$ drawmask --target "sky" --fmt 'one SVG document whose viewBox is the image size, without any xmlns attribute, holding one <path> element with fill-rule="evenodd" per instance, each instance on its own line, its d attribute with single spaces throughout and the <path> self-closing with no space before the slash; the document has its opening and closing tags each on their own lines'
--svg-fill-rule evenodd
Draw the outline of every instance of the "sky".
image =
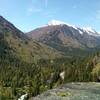
<svg viewBox="0 0 100 100">
<path fill-rule="evenodd" d="M 91 27 L 97 31 L 100 32 L 100 0 L 0 0 L 0 15 L 2 16 L 11 22 L 18 28 L 24 32 L 27 32 L 39 27 L 40 27 L 46 24 L 51 20 L 59 20 L 64 22 L 67 23 L 78 26 L 79 27 Z"/>
</svg>

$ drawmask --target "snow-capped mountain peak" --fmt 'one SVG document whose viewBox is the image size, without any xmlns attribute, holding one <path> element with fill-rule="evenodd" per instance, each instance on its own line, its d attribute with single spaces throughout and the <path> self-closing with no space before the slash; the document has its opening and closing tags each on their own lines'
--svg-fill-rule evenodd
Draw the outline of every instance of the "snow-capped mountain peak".
<svg viewBox="0 0 100 100">
<path fill-rule="evenodd" d="M 71 27 L 78 31 L 79 31 L 79 32 L 82 36 L 84 32 L 85 34 L 85 32 L 90 35 L 95 36 L 100 36 L 100 34 L 90 27 L 85 27 L 81 28 L 74 25 L 69 24 L 62 21 L 56 20 L 51 20 L 50 23 L 49 21 L 47 25 L 49 26 L 62 25 L 60 26 L 67 25 L 69 27 Z"/>
<path fill-rule="evenodd" d="M 52 20 L 49 22 L 48 23 L 49 26 L 54 25 L 60 25 L 67 24 L 61 21 L 56 20 Z"/>
<path fill-rule="evenodd" d="M 52 21 L 48 22 L 48 26 L 52 26 L 59 25 L 66 25 L 70 27 L 74 27 L 72 28 L 76 29 L 78 28 L 74 25 L 71 25 L 62 21 L 56 20 L 50 20 Z"/>
</svg>

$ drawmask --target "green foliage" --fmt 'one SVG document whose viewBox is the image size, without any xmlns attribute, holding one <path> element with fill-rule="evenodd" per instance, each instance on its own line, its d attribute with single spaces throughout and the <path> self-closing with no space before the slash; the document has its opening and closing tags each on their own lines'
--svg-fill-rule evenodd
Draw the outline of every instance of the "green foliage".
<svg viewBox="0 0 100 100">
<path fill-rule="evenodd" d="M 37 42 L 30 39 L 23 33 L 19 30 L 14 27 L 14 26 L 4 19 L 0 21 L 0 99 L 3 100 L 15 100 L 19 98 L 22 95 L 27 93 L 29 97 L 35 96 L 49 89 L 51 89 L 63 83 L 80 81 L 79 82 L 97 81 L 96 80 L 96 79 L 100 74 L 100 70 L 97 64 L 100 63 L 99 59 L 97 60 L 99 56 L 99 52 L 93 56 L 90 51 L 90 53 L 83 50 L 76 49 L 70 48 L 65 48 L 57 45 L 55 48 L 58 48 L 59 51 L 63 50 L 63 52 L 66 52 L 67 57 L 63 57 L 61 53 L 47 46 Z M 60 74 L 63 70 L 65 72 L 65 76 L 64 80 L 61 79 Z M 65 94 L 61 94 L 62 96 L 66 96 L 67 94 L 63 93 Z M 97 56 L 95 59 L 93 57 Z"/>
<path fill-rule="evenodd" d="M 69 92 L 60 92 L 58 93 L 57 94 L 57 95 L 63 97 L 70 96 L 72 94 Z"/>
<path fill-rule="evenodd" d="M 0 87 L 1 87 L 3 91 L 0 95 L 6 97 L 16 99 L 14 98 L 18 98 L 22 95 L 28 93 L 29 97 L 36 96 L 36 95 L 41 93 L 47 90 L 60 85 L 60 84 L 70 82 L 85 82 L 94 81 L 91 73 L 93 70 L 95 61 L 93 60 L 94 56 L 87 56 L 83 58 L 79 57 L 79 58 L 72 57 L 74 58 L 67 58 L 49 59 L 51 60 L 44 59 L 40 59 L 34 58 L 33 63 L 30 63 L 24 62 L 16 58 L 15 56 L 14 60 L 12 55 L 12 58 L 6 59 L 8 58 L 5 58 L 1 59 L 2 57 L 0 59 Z M 63 71 L 65 71 L 65 79 L 63 80 L 61 79 L 60 74 Z M 7 54 L 9 55 L 9 53 Z M 7 56 L 9 57 L 11 56 Z M 95 79 L 96 81 L 96 78 Z M 4 88 L 6 89 L 3 89 Z"/>
</svg>

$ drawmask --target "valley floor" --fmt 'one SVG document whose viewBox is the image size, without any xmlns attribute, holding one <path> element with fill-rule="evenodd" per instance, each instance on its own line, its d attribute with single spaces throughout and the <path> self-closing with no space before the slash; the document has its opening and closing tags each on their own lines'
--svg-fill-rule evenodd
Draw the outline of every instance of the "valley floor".
<svg viewBox="0 0 100 100">
<path fill-rule="evenodd" d="M 87 83 L 81 83 L 77 82 L 79 83 L 70 83 L 66 84 L 54 89 L 48 91 L 43 93 L 43 94 L 40 95 L 36 97 L 29 99 L 32 100 L 100 100 L 100 83 L 91 82 Z"/>
</svg>

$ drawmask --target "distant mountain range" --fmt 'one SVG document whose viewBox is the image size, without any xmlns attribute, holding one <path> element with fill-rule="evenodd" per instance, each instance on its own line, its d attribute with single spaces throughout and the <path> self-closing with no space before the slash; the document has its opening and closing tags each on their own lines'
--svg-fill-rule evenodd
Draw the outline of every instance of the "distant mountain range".
<svg viewBox="0 0 100 100">
<path fill-rule="evenodd" d="M 73 25 L 70 25 L 60 21 L 53 20 L 51 21 L 46 25 L 40 28 L 38 28 L 32 31 L 25 34 L 4 18 L 1 15 L 0 18 L 0 38 L 1 46 L 0 44 L 1 57 L 4 53 L 5 56 L 5 52 L 12 55 L 11 57 L 16 57 L 21 60 L 26 61 L 32 62 L 34 57 L 37 59 L 45 58 L 46 59 L 52 59 L 64 56 L 81 56 L 89 53 L 96 50 L 99 50 L 100 42 L 100 34 L 94 30 L 90 28 L 84 28 L 84 29 L 77 27 Z"/>
<path fill-rule="evenodd" d="M 90 51 L 88 52 L 95 50 L 93 49 L 98 49 L 100 45 L 100 34 L 94 30 L 90 28 L 80 28 L 73 25 L 70 25 L 60 21 L 54 20 L 53 20 L 48 23 L 48 24 L 44 26 L 31 31 L 28 33 L 27 34 L 27 35 L 35 40 L 36 40 L 49 46 L 56 49 L 57 50 L 64 53 L 65 54 L 70 54 L 68 53 L 72 54 L 74 51 L 74 55 L 78 50 L 83 52 L 84 51 Z"/>
</svg>

